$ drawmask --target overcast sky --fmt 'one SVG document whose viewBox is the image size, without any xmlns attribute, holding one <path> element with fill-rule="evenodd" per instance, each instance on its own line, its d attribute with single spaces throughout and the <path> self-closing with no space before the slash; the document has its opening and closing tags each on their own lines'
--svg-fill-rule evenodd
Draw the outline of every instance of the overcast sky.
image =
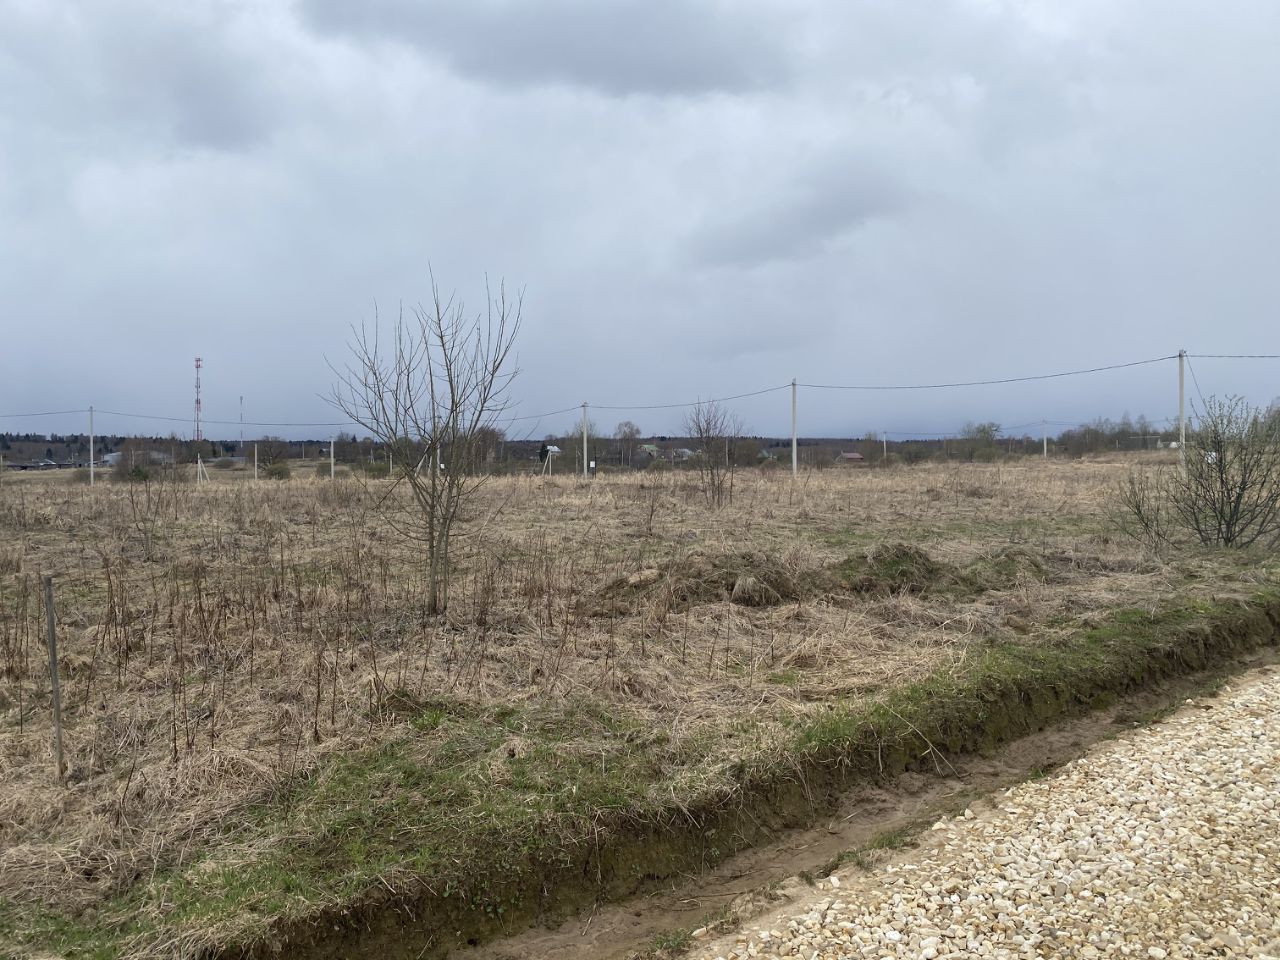
<svg viewBox="0 0 1280 960">
<path fill-rule="evenodd" d="M 785 383 L 886 384 L 997 378 L 1090 367 L 1176 353 L 1280 353 L 1280 5 L 1273 0 L 1054 0 L 945 2 L 744 0 L 367 0 L 82 2 L 0 0 L 0 414 L 85 407 L 190 417 L 194 355 L 204 356 L 205 417 L 234 420 L 243 394 L 247 420 L 331 420 L 328 360 L 342 361 L 350 325 L 428 298 L 427 270 L 478 309 L 486 275 L 525 292 L 516 394 L 522 414 L 592 404 L 668 403 L 740 393 Z M 1044 383 L 906 393 L 800 392 L 802 434 L 953 430 L 970 418 L 1006 424 L 1176 412 L 1176 363 Z M 1203 393 L 1242 393 L 1264 404 L 1280 393 L 1280 361 L 1192 361 Z M 753 433 L 789 430 L 788 392 L 732 403 Z M 648 432 L 675 432 L 680 411 L 594 412 L 605 431 L 627 416 Z M 189 432 L 191 426 L 101 418 L 101 431 Z M 0 421 L 0 430 L 83 428 L 74 417 Z M 519 431 L 560 432 L 574 419 L 563 414 Z"/>
</svg>

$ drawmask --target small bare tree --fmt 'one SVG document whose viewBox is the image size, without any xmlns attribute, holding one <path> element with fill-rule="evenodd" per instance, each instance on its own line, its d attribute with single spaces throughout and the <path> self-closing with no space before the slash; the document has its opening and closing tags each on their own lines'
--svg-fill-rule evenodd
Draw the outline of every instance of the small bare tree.
<svg viewBox="0 0 1280 960">
<path fill-rule="evenodd" d="M 512 354 L 521 319 L 521 297 L 509 302 L 501 283 L 495 296 L 486 284 L 486 310 L 470 317 L 456 295 L 443 298 L 432 274 L 430 307 L 418 306 L 408 318 L 401 310 L 388 344 L 379 340 L 376 314 L 374 328 L 353 328 L 350 363 L 334 373 L 340 378 L 330 401 L 389 451 L 395 483 L 408 487 L 412 506 L 407 521 L 388 497 L 381 498 L 387 520 L 426 549 L 429 612 L 442 614 L 448 606 L 451 546 L 465 509 L 488 476 L 474 467 L 483 463 L 509 401 L 508 389 L 517 372 Z"/>
<path fill-rule="evenodd" d="M 700 486 L 712 508 L 717 509 L 732 500 L 734 464 L 731 447 L 741 431 L 741 424 L 737 417 L 714 401 L 694 405 L 684 420 L 685 433 L 701 447 L 694 456 L 694 464 L 699 474 Z"/>
<path fill-rule="evenodd" d="M 1211 397 L 1206 402 L 1196 430 L 1188 435 L 1183 469 L 1167 469 L 1151 475 L 1132 474 L 1120 490 L 1120 529 L 1148 543 L 1153 549 L 1191 537 L 1206 546 L 1243 548 L 1260 542 L 1273 543 L 1280 539 L 1280 420 L 1234 396 L 1221 401 Z"/>
<path fill-rule="evenodd" d="M 1171 488 L 1172 509 L 1179 521 L 1205 545 L 1243 547 L 1274 538 L 1280 530 L 1280 422 L 1235 396 L 1220 400 L 1210 397 L 1205 403 L 1198 427 L 1189 438 L 1185 459 L 1186 469 L 1173 477 Z"/>
</svg>

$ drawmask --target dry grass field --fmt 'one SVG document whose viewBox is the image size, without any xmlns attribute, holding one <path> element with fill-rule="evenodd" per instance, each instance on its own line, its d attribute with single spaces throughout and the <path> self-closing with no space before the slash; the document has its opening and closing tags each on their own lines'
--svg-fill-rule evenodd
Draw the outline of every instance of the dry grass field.
<svg viewBox="0 0 1280 960">
<path fill-rule="evenodd" d="M 1252 553 L 1154 558 L 1115 534 L 1107 515 L 1114 488 L 1132 462 L 1117 460 L 819 471 L 792 482 L 784 471 L 739 473 L 731 506 L 711 512 L 687 473 L 493 479 L 468 518 L 447 618 L 425 617 L 421 559 L 378 509 L 398 496 L 386 481 L 308 479 L 255 483 L 240 471 L 213 471 L 213 483 L 75 484 L 59 473 L 0 477 L 0 952 L 78 956 L 198 956 L 203 948 L 255 941 L 277 921 L 356 901 L 372 890 L 461 885 L 485 855 L 580 842 L 603 814 L 684 807 L 738 789 L 744 770 L 783 764 L 826 720 L 933 678 L 957 675 L 994 648 L 1052 652 L 1064 637 L 1104 624 L 1119 610 L 1151 612 L 1250 597 L 1276 581 L 1273 561 Z M 40 573 L 54 574 L 67 762 L 65 785 L 55 777 Z"/>
</svg>

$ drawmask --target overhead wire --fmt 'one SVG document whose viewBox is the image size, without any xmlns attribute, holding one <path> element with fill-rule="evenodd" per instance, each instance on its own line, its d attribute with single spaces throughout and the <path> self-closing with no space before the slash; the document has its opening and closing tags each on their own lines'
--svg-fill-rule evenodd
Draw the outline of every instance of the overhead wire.
<svg viewBox="0 0 1280 960">
<path fill-rule="evenodd" d="M 983 380 L 922 384 L 878 385 L 847 385 L 802 383 L 796 385 L 814 389 L 847 390 L 925 390 L 990 385 L 994 385 L 1055 379 L 1152 364 L 1177 359 L 1177 354 L 1160 357 L 1083 369 L 1037 375 Z"/>
<path fill-rule="evenodd" d="M 930 390 L 1042 381 L 1137 367 L 1178 359 L 1178 353 L 1147 359 L 1044 374 L 965 381 L 907 384 L 829 384 L 792 382 L 727 396 L 682 402 L 645 404 L 585 404 L 590 410 L 631 411 L 681 409 L 708 403 L 724 403 L 778 392 L 793 386 L 819 390 L 892 391 Z M 250 421 L 202 418 L 202 423 L 211 425 L 304 428 L 353 426 L 355 421 Z M 132 419 L 187 424 L 192 418 L 95 409 L 96 414 Z M 581 404 L 543 413 L 498 418 L 504 423 L 536 421 L 577 411 Z M 32 418 L 87 414 L 87 409 L 1 414 L 0 419 Z M 1280 359 L 1280 354 L 1183 354 L 1184 358 L 1239 359 Z M 1079 426 L 1069 421 L 1044 420 L 1004 428 L 1010 431 L 1038 425 Z M 1188 362 L 1198 394 L 1204 400 L 1194 368 Z M 905 435 L 919 431 L 883 431 L 887 434 Z"/>
<path fill-rule="evenodd" d="M 790 388 L 792 384 L 786 383 L 781 385 L 730 396 L 687 402 L 644 405 L 599 405 L 587 404 L 591 409 L 619 411 L 632 410 L 650 410 L 684 408 L 697 406 L 701 404 L 722 403 L 771 393 Z"/>
</svg>

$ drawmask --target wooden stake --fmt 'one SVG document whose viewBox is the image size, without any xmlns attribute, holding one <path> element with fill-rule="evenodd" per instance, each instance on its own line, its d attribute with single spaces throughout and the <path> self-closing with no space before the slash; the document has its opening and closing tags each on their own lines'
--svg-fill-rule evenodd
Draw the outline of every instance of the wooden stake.
<svg viewBox="0 0 1280 960">
<path fill-rule="evenodd" d="M 63 746 L 60 689 L 57 656 L 57 647 L 53 598 L 52 575 L 46 574 L 42 577 L 46 610 L 47 632 L 52 689 L 52 699 L 54 730 L 54 740 L 57 778 L 59 782 L 63 783 Z"/>
</svg>

